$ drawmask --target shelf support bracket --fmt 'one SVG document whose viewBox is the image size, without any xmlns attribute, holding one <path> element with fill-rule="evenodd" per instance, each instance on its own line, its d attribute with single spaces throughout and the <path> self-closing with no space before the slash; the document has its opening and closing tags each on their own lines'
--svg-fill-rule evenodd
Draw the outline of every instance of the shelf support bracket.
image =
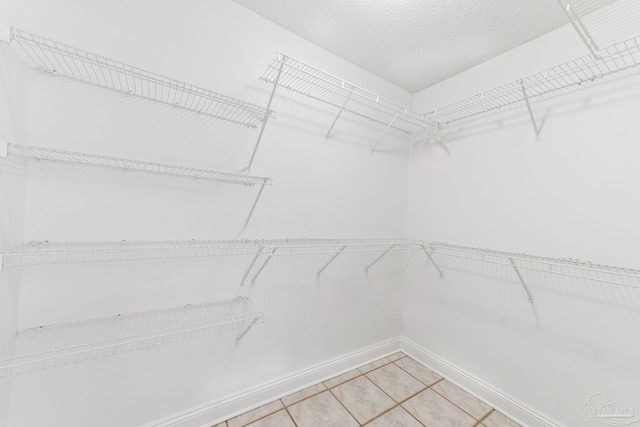
<svg viewBox="0 0 640 427">
<path fill-rule="evenodd" d="M 332 123 L 326 135 L 325 136 L 325 141 L 328 139 L 334 127 L 342 113 L 345 109 L 347 104 L 351 97 L 352 93 L 350 90 L 344 101 L 340 109 Z"/>
<path fill-rule="evenodd" d="M 371 152 L 372 154 L 379 143 L 380 143 L 391 127 L 395 121 L 399 116 L 402 112 L 398 112 L 387 126 L 382 134 L 379 138 L 377 142 L 371 147 Z"/>
<path fill-rule="evenodd" d="M 441 280 L 444 280 L 444 275 L 442 271 L 436 263 L 431 255 L 424 245 L 420 245 L 431 263 L 437 271 Z"/>
<path fill-rule="evenodd" d="M 592 57 L 595 59 L 599 58 L 599 49 L 578 15 L 574 11 L 570 3 L 566 0 L 557 0 L 558 3 L 583 42 L 586 46 L 590 52 Z"/>
<path fill-rule="evenodd" d="M 279 248 L 273 248 L 266 259 L 253 278 L 251 282 L 251 287 L 254 287 L 255 285 L 256 280 L 266 266 L 273 256 L 277 250 Z"/>
<path fill-rule="evenodd" d="M 258 250 L 249 266 L 243 276 L 241 280 L 240 286 L 243 287 L 247 278 L 249 274 L 253 268 L 256 262 L 262 253 L 263 249 L 262 245 Z"/>
<path fill-rule="evenodd" d="M 252 320 L 252 321 L 236 338 L 235 344 L 236 346 L 237 347 L 242 339 L 249 331 L 258 322 L 259 318 L 256 318 Z"/>
<path fill-rule="evenodd" d="M 343 245 L 338 252 L 332 256 L 330 260 L 319 270 L 317 274 L 317 278 L 319 279 L 321 274 L 337 257 L 346 249 L 347 245 Z"/>
<path fill-rule="evenodd" d="M 528 111 L 536 136 L 536 141 L 539 141 L 540 137 L 541 128 L 539 128 L 536 122 L 535 118 L 529 99 L 526 89 L 523 82 L 521 81 L 520 83 L 523 95 Z"/>
<path fill-rule="evenodd" d="M 524 289 L 527 294 L 529 302 L 533 304 L 534 303 L 534 299 L 525 281 L 513 259 L 514 258 L 508 258 L 508 259 L 521 283 Z"/>
<path fill-rule="evenodd" d="M 247 217 L 242 229 L 246 230 L 248 226 L 248 224 L 253 214 L 255 209 L 264 189 L 266 184 L 262 183 L 259 191 Z"/>
<path fill-rule="evenodd" d="M 260 143 L 269 117 L 267 114 L 263 119 L 260 131 L 255 145 L 248 165 L 246 169 L 250 171 L 253 163 Z M 266 108 L 268 113 L 272 112 L 271 111 L 271 106 L 275 93 L 277 87 L 280 79 L 284 63 L 285 62 L 281 61 L 276 78 L 274 82 Z"/>
<path fill-rule="evenodd" d="M 367 274 L 370 268 L 374 265 L 379 261 L 393 249 L 398 244 L 393 244 L 392 246 L 380 255 L 370 264 L 365 268 L 365 273 Z"/>
</svg>

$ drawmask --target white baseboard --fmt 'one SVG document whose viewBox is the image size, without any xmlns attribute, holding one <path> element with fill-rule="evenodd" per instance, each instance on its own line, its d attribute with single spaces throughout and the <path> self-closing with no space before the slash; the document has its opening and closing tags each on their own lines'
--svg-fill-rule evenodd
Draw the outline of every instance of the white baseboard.
<svg viewBox="0 0 640 427">
<path fill-rule="evenodd" d="M 347 354 L 277 378 L 273 380 L 216 399 L 144 425 L 143 427 L 208 427 L 285 396 L 291 393 L 305 388 L 361 366 L 372 361 L 399 351 L 401 347 L 401 340 L 396 338 Z"/>
<path fill-rule="evenodd" d="M 432 353 L 410 340 L 401 337 L 402 351 L 416 360 L 480 399 L 499 411 L 505 414 L 523 426 L 536 427 L 567 427 L 567 426 L 494 386 L 476 377 L 463 369 Z"/>
<path fill-rule="evenodd" d="M 401 350 L 416 360 L 513 419 L 524 426 L 535 427 L 567 427 L 565 425 L 453 364 L 405 338 L 399 337 L 312 366 L 202 404 L 144 425 L 143 427 L 209 427 L 223 421 L 307 387 L 356 368 L 377 359 Z"/>
</svg>

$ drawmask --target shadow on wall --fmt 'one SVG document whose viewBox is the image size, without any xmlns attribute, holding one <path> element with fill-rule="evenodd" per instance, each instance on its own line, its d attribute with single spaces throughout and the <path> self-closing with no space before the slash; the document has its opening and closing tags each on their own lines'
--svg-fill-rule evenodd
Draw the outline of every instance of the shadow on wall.
<svg viewBox="0 0 640 427">
<path fill-rule="evenodd" d="M 607 76 L 604 80 L 578 87 L 575 85 L 558 91 L 541 99 L 532 101 L 532 108 L 540 133 L 540 140 L 544 141 L 545 126 L 546 122 L 592 109 L 603 108 L 636 99 L 640 96 L 640 71 L 636 69 L 629 69 L 620 72 L 615 76 Z M 449 144 L 463 143 L 466 138 L 488 134 L 500 129 L 525 126 L 530 127 L 531 141 L 535 141 L 535 133 L 524 103 L 518 103 L 504 108 L 500 110 L 483 114 L 444 126 L 441 133 L 443 141 Z M 431 140 L 427 140 L 415 145 L 414 149 L 431 150 L 441 149 Z"/>
<path fill-rule="evenodd" d="M 593 279 L 586 278 L 564 277 L 557 273 L 576 274 L 576 270 L 569 267 L 553 267 L 553 271 L 545 272 L 519 269 L 535 299 L 535 304 L 529 304 L 526 294 L 513 269 L 507 266 L 489 264 L 479 261 L 456 259 L 434 253 L 434 257 L 445 274 L 444 281 L 434 280 L 435 272 L 429 273 L 421 285 L 429 288 L 431 305 L 442 311 L 455 312 L 472 321 L 476 327 L 480 325 L 491 325 L 497 330 L 509 330 L 529 338 L 531 343 L 537 343 L 577 355 L 582 359 L 592 359 L 616 369 L 622 373 L 640 375 L 640 358 L 635 337 L 629 334 L 640 322 L 640 279 L 612 273 L 589 273 Z M 424 263 L 427 270 L 433 270 L 427 257 L 418 255 L 415 260 Z M 622 285 L 600 283 L 592 279 L 616 281 Z M 450 329 L 464 328 L 465 322 L 460 322 L 460 326 L 450 325 Z M 451 337 L 456 337 L 457 333 L 453 331 Z"/>
</svg>

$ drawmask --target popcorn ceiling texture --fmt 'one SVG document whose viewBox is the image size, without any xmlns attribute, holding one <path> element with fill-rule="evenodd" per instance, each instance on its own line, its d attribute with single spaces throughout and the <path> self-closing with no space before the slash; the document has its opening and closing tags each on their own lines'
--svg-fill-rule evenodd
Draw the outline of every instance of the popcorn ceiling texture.
<svg viewBox="0 0 640 427">
<path fill-rule="evenodd" d="M 323 48 L 413 93 L 430 86 L 568 23 L 567 19 L 555 0 L 304 0 L 233 0 L 245 7 Z"/>
</svg>

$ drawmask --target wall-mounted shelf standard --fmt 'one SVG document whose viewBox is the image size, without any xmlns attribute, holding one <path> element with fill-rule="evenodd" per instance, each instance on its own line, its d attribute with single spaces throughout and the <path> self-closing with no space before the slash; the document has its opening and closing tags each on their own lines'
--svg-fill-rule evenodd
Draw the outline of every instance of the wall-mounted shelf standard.
<svg viewBox="0 0 640 427">
<path fill-rule="evenodd" d="M 535 121 L 530 104 L 531 100 L 601 78 L 607 75 L 636 66 L 640 64 L 640 36 L 611 46 L 601 50 L 599 58 L 594 59 L 588 55 L 528 76 L 518 80 L 438 108 L 428 113 L 431 119 L 443 125 L 447 125 L 486 113 L 494 112 L 506 107 L 526 103 L 537 135 L 541 132 Z"/>
<path fill-rule="evenodd" d="M 247 170 L 251 167 L 268 119 L 274 116 L 274 112 L 269 109 L 227 96 L 222 94 L 111 59 L 11 27 L 0 24 L 0 41 L 9 42 L 32 69 L 56 76 L 61 76 L 172 106 L 252 128 L 261 127 Z"/>
<path fill-rule="evenodd" d="M 426 253 L 428 260 L 437 270 L 442 279 L 444 275 L 437 261 L 443 258 L 454 258 L 505 266 L 511 268 L 522 286 L 530 302 L 534 303 L 534 299 L 523 271 L 534 271 L 589 281 L 632 288 L 640 289 L 640 270 L 600 265 L 572 259 L 561 259 L 514 253 L 433 242 L 415 242 Z"/>
<path fill-rule="evenodd" d="M 325 137 L 328 138 L 341 114 L 346 111 L 384 126 L 384 131 L 378 140 L 371 146 L 372 152 L 390 128 L 406 133 L 415 133 L 434 126 L 429 117 L 388 100 L 296 59 L 282 53 L 278 53 L 277 57 L 260 78 L 273 85 L 273 91 L 281 87 L 332 106 L 339 110 Z"/>
<path fill-rule="evenodd" d="M 244 228 L 246 229 L 266 185 L 272 185 L 272 179 L 244 174 L 237 174 L 182 166 L 114 157 L 43 147 L 18 144 L 0 141 L 0 157 L 15 156 L 33 158 L 40 160 L 58 161 L 92 165 L 146 172 L 157 173 L 211 180 L 247 185 L 261 185 L 244 224 Z"/>
<path fill-rule="evenodd" d="M 18 331 L 12 358 L 0 361 L 0 378 L 67 365 L 203 336 L 233 330 L 241 330 L 236 339 L 236 345 L 251 327 L 264 321 L 264 315 L 248 297 L 146 312 L 126 314 L 118 314 L 114 316 L 61 324 L 41 326 Z"/>
</svg>

